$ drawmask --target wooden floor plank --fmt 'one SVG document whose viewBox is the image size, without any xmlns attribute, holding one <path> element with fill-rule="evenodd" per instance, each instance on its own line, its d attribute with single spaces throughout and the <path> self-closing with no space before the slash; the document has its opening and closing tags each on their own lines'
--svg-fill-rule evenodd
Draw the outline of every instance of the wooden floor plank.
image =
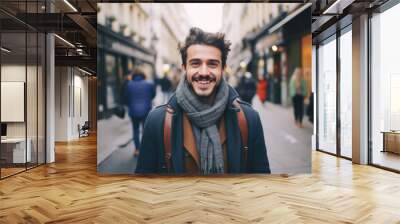
<svg viewBox="0 0 400 224">
<path fill-rule="evenodd" d="M 356 165 L 348 161 L 318 152 L 313 152 L 313 173 L 297 175 L 239 175 L 223 177 L 165 177 L 122 175 L 98 175 L 96 171 L 96 140 L 94 136 L 67 143 L 57 143 L 56 148 L 56 163 L 42 166 L 0 181 L 0 223 L 400 223 L 400 175 L 369 166 Z"/>
</svg>

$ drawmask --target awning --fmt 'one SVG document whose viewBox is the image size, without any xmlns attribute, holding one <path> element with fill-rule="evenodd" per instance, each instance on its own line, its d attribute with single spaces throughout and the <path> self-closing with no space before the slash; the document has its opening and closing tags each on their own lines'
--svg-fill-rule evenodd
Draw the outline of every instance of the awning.
<svg viewBox="0 0 400 224">
<path fill-rule="evenodd" d="M 283 37 L 282 32 L 276 32 L 263 37 L 265 38 L 260 38 L 257 42 L 255 46 L 256 51 L 259 52 L 264 52 L 266 48 L 267 49 L 273 45 L 277 45 L 281 43 Z"/>
<path fill-rule="evenodd" d="M 125 56 L 136 58 L 143 61 L 150 63 L 154 63 L 154 58 L 155 54 L 156 54 L 154 50 L 146 48 L 140 45 L 129 38 L 125 37 L 118 33 L 116 33 L 110 29 L 99 24 L 98 25 L 98 49 L 104 50 L 110 52 L 118 54 L 127 55 Z"/>
<path fill-rule="evenodd" d="M 273 33 L 274 32 L 285 25 L 286 23 L 290 21 L 302 12 L 308 8 L 312 6 L 312 4 L 310 3 L 305 3 L 305 4 L 298 8 L 292 12 L 279 22 L 277 23 L 268 30 L 269 33 Z"/>
<path fill-rule="evenodd" d="M 125 55 L 132 57 L 137 58 L 141 60 L 149 62 L 153 62 L 154 60 L 154 59 L 153 55 L 150 55 L 136 49 L 134 49 L 119 42 L 114 42 L 111 47 L 113 50 Z"/>
<path fill-rule="evenodd" d="M 275 26 L 275 24 L 277 24 L 281 21 L 287 16 L 287 12 L 284 12 L 272 20 L 269 24 L 265 26 L 259 31 L 255 33 L 250 33 L 245 36 L 244 39 L 250 42 L 255 42 L 259 39 L 266 35 L 269 35 L 270 33 L 269 31 L 271 27 Z"/>
</svg>

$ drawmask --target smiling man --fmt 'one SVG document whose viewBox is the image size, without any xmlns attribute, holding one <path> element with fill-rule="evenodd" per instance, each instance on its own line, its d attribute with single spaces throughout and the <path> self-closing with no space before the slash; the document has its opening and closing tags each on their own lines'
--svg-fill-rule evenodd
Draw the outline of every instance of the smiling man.
<svg viewBox="0 0 400 224">
<path fill-rule="evenodd" d="M 210 174 L 235 173 L 270 173 L 269 165 L 261 121 L 257 112 L 248 104 L 238 100 L 239 96 L 234 89 L 227 84 L 223 77 L 223 72 L 226 66 L 227 55 L 230 50 L 230 42 L 226 40 L 224 34 L 218 33 L 207 33 L 198 28 L 192 28 L 184 43 L 180 48 L 180 52 L 182 60 L 182 68 L 185 74 L 181 79 L 176 91 L 171 97 L 166 105 L 160 106 L 151 111 L 146 120 L 136 173 L 171 173 Z"/>
</svg>

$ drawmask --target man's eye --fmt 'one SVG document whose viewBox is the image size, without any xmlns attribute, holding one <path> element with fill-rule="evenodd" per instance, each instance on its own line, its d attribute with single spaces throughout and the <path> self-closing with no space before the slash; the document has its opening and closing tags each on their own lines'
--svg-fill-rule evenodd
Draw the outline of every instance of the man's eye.
<svg viewBox="0 0 400 224">
<path fill-rule="evenodd" d="M 198 66 L 201 64 L 198 62 L 191 62 L 191 66 L 194 67 Z"/>
<path fill-rule="evenodd" d="M 219 65 L 216 63 L 209 63 L 208 65 L 210 66 L 208 67 L 215 68 Z"/>
</svg>

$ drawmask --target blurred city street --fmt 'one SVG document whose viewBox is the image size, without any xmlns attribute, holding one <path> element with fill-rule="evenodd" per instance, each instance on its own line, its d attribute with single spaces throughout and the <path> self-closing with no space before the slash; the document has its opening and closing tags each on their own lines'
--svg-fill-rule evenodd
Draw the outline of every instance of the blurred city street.
<svg viewBox="0 0 400 224">
<path fill-rule="evenodd" d="M 268 102 L 262 105 L 256 96 L 253 100 L 253 108 L 259 112 L 263 127 L 271 171 L 271 173 L 307 173 L 311 172 L 311 166 L 309 165 L 311 161 L 311 146 L 312 124 L 307 121 L 308 117 L 304 117 L 303 122 L 303 128 L 300 128 L 295 125 L 293 117 L 293 108 L 288 108 Z"/>
<path fill-rule="evenodd" d="M 230 44 L 225 67 L 221 75 L 238 93 L 243 101 L 252 102 L 255 110 L 259 111 L 262 122 L 269 160 L 271 173 L 305 173 L 311 171 L 311 148 L 312 124 L 308 122 L 308 116 L 313 116 L 312 90 L 311 73 L 311 26 L 304 22 L 310 18 L 311 9 L 300 4 L 264 4 L 260 3 L 250 4 L 134 4 L 122 3 L 120 4 L 99 4 L 98 25 L 99 73 L 98 118 L 98 172 L 103 173 L 133 173 L 136 166 L 135 148 L 140 147 L 139 139 L 133 137 L 132 119 L 136 119 L 135 124 L 140 125 L 151 108 L 164 103 L 176 89 L 180 79 L 186 75 L 179 49 L 192 27 L 197 27 L 207 32 L 221 32 Z M 296 15 L 290 20 L 283 20 L 289 14 Z M 141 78 L 135 77 L 137 71 L 141 71 Z M 200 12 L 209 11 L 207 18 Z M 127 102 L 136 102 L 138 106 L 132 106 Z M 302 118 L 304 127 L 299 123 Z"/>
<path fill-rule="evenodd" d="M 134 156 L 134 145 L 132 135 L 132 125 L 128 115 L 121 119 L 116 116 L 113 116 L 108 119 L 100 120 L 98 123 L 99 128 L 98 135 L 102 137 L 98 137 L 98 144 L 103 146 L 104 150 L 98 153 L 98 161 L 103 161 L 98 166 L 98 172 L 103 173 L 133 173 L 135 169 L 137 161 L 137 157 Z M 154 106 L 162 105 L 163 101 L 162 93 L 160 88 L 157 88 L 157 93 L 155 98 L 153 101 Z"/>
<path fill-rule="evenodd" d="M 304 173 L 311 172 L 310 162 L 311 158 L 311 146 L 312 124 L 307 121 L 307 117 L 305 117 L 303 122 L 304 128 L 299 128 L 295 126 L 293 116 L 293 111 L 291 107 L 288 108 L 268 102 L 263 105 L 257 97 L 253 97 L 253 108 L 259 112 L 263 127 L 271 171 L 271 173 Z M 137 157 L 133 157 L 134 148 L 131 123 L 128 117 L 120 119 L 113 115 L 110 119 L 99 121 L 99 131 L 106 129 L 109 134 L 106 138 L 98 138 L 99 145 L 106 144 L 111 141 L 113 144 L 106 146 L 112 148 L 111 153 L 98 166 L 98 171 L 102 173 L 134 173 L 137 161 Z M 159 90 L 155 100 L 155 104 L 159 105 L 162 99 L 161 94 L 161 90 Z M 108 127 L 103 129 L 102 127 Z"/>
</svg>

